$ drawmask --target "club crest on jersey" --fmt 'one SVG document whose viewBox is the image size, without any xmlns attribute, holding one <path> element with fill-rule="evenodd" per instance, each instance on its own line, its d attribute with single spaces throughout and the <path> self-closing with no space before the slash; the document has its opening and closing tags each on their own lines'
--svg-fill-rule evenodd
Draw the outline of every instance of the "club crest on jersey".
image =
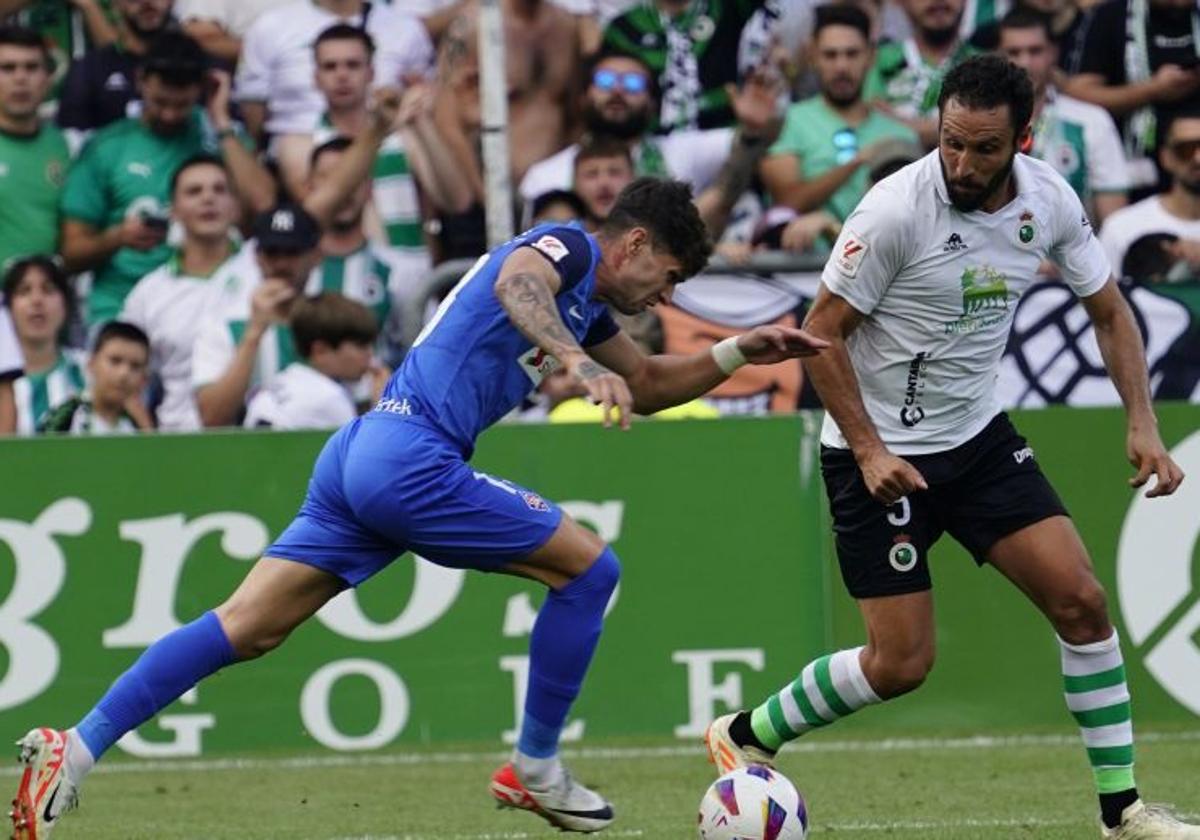
<svg viewBox="0 0 1200 840">
<path fill-rule="evenodd" d="M 1020 216 L 1020 226 L 1018 230 L 1018 237 L 1021 243 L 1027 245 L 1031 244 L 1036 237 L 1036 228 L 1034 224 L 1034 216 L 1032 212 L 1028 210 L 1024 210 Z"/>
<path fill-rule="evenodd" d="M 846 234 L 836 252 L 835 263 L 840 272 L 847 277 L 855 277 L 863 259 L 869 248 L 868 243 L 860 236 L 854 232 L 847 230 Z"/>
<path fill-rule="evenodd" d="M 551 509 L 549 504 L 541 497 L 537 494 L 530 491 L 522 490 L 518 493 L 527 506 L 532 510 L 540 512 L 549 512 Z"/>
<path fill-rule="evenodd" d="M 518 358 L 522 371 L 527 375 L 535 387 L 541 384 L 544 379 L 560 367 L 558 360 L 553 356 L 540 348 L 534 347 Z"/>
<path fill-rule="evenodd" d="M 555 236 L 549 235 L 544 235 L 531 245 L 532 247 L 540 252 L 557 264 L 569 255 L 569 250 L 565 244 Z"/>
</svg>

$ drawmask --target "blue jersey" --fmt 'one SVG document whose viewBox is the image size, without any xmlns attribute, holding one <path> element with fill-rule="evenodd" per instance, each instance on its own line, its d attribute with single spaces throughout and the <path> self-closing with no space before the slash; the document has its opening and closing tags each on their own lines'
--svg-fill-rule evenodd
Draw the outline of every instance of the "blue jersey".
<svg viewBox="0 0 1200 840">
<path fill-rule="evenodd" d="M 577 225 L 544 224 L 531 229 L 481 257 L 445 299 L 388 384 L 377 410 L 422 416 L 468 452 L 481 432 L 515 408 L 560 363 L 530 342 L 515 327 L 493 290 L 506 257 L 519 247 L 529 247 L 548 260 L 563 282 L 556 298 L 560 317 L 583 347 L 596 345 L 614 336 L 619 329 L 605 305 L 593 300 L 596 269 L 601 259 L 597 241 Z"/>
</svg>

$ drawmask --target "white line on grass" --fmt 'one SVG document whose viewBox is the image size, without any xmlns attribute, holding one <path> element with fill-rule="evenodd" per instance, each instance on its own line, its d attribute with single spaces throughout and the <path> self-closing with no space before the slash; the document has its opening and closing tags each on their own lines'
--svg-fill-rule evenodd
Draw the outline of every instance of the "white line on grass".
<svg viewBox="0 0 1200 840">
<path fill-rule="evenodd" d="M 95 772 L 108 773 L 172 772 L 193 773 L 239 770 L 299 770 L 356 767 L 446 765 L 505 760 L 511 754 L 506 751 L 469 752 L 427 752 L 304 756 L 284 758 L 181 759 L 177 760 L 119 761 L 98 766 Z M 982 736 L 959 738 L 896 738 L 872 740 L 813 741 L 792 745 L 789 751 L 803 753 L 887 752 L 998 749 L 1041 746 L 1064 747 L 1079 745 L 1079 737 L 1068 735 Z M 563 757 L 570 759 L 609 761 L 641 760 L 703 756 L 703 747 L 688 745 L 672 745 L 663 747 L 585 748 L 563 750 Z M 1142 732 L 1137 735 L 1138 743 L 1178 743 L 1200 741 L 1200 729 L 1176 732 Z M 18 776 L 23 767 L 0 767 L 0 776 Z"/>
<path fill-rule="evenodd" d="M 442 834 L 435 835 L 425 834 L 380 835 L 359 835 L 334 837 L 330 840 L 531 840 L 538 837 L 545 837 L 545 831 L 537 833 L 517 832 L 494 832 L 446 835 Z M 632 838 L 646 836 L 642 830 L 634 829 L 621 830 L 605 831 L 605 838 L 620 837 Z"/>
<path fill-rule="evenodd" d="M 922 831 L 973 828 L 985 828 L 1020 827 L 1039 828 L 1059 827 L 1080 824 L 1084 820 L 1030 818 L 984 819 L 970 818 L 959 820 L 939 820 L 933 821 L 905 820 L 882 822 L 849 822 L 817 824 L 812 827 L 813 834 L 827 831 L 881 831 L 888 832 L 900 830 Z"/>
</svg>

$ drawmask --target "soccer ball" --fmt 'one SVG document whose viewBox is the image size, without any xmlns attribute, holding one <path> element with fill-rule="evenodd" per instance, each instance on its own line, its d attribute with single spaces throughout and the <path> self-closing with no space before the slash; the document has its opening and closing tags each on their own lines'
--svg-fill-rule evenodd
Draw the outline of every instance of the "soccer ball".
<svg viewBox="0 0 1200 840">
<path fill-rule="evenodd" d="M 753 765 L 728 772 L 711 785 L 700 804 L 698 833 L 701 840 L 803 840 L 807 834 L 807 813 L 804 799 L 791 782 L 779 772 L 760 765 Z"/>
</svg>

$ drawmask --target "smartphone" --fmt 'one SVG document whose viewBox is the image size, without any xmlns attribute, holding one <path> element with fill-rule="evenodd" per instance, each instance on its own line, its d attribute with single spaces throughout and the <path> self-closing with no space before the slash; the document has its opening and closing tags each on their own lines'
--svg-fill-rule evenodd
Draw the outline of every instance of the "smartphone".
<svg viewBox="0 0 1200 840">
<path fill-rule="evenodd" d="M 165 232 L 169 228 L 170 222 L 169 216 L 145 212 L 140 215 L 141 222 L 148 227 Z"/>
</svg>

